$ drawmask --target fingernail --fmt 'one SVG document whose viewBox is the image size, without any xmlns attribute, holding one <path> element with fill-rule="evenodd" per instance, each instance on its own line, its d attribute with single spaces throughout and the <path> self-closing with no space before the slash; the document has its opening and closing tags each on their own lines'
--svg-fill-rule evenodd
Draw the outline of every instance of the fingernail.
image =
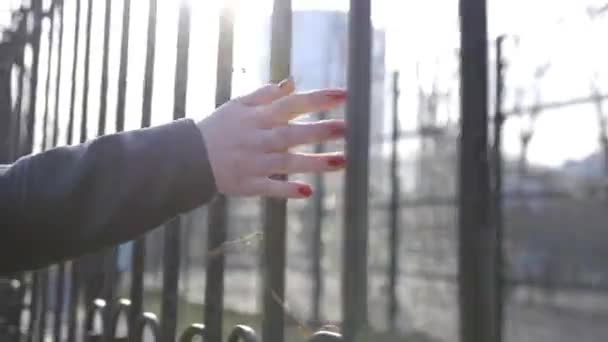
<svg viewBox="0 0 608 342">
<path fill-rule="evenodd" d="M 298 193 L 305 197 L 310 197 L 312 194 L 312 189 L 308 186 L 299 186 L 298 189 Z"/>
<path fill-rule="evenodd" d="M 334 92 L 324 95 L 328 98 L 334 101 L 339 101 L 343 100 L 347 98 L 347 93 L 345 92 Z"/>
<path fill-rule="evenodd" d="M 341 167 L 345 165 L 346 163 L 346 158 L 343 156 L 335 156 L 337 157 L 333 157 L 329 158 L 327 162 L 330 167 Z"/>
<path fill-rule="evenodd" d="M 278 86 L 279 88 L 283 88 L 287 86 L 293 79 L 293 77 L 291 76 L 285 79 L 280 82 L 279 82 Z"/>
<path fill-rule="evenodd" d="M 340 137 L 345 135 L 346 131 L 346 128 L 343 126 L 338 126 L 340 127 L 336 127 L 332 128 L 331 133 L 332 136 Z"/>
</svg>

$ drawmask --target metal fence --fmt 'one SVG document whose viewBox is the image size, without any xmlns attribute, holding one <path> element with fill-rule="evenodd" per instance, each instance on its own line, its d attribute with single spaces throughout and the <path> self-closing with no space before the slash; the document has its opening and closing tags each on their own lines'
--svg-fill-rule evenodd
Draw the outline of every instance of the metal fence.
<svg viewBox="0 0 608 342">
<path fill-rule="evenodd" d="M 26 318 L 25 339 L 43 341 L 50 330 L 54 341 L 140 341 L 146 331 L 157 341 L 190 341 L 198 337 L 210 341 L 223 341 L 225 256 L 222 250 L 228 242 L 228 199 L 219 195 L 209 206 L 208 217 L 205 300 L 202 324 L 193 324 L 184 331 L 177 331 L 180 268 L 183 247 L 181 236 L 183 221 L 179 216 L 168 223 L 163 231 L 162 258 L 162 291 L 159 317 L 143 310 L 146 245 L 143 237 L 133 243 L 129 300 L 119 297 L 115 285 L 118 274 L 115 268 L 117 248 L 104 253 L 106 287 L 101 298 L 91 298 L 83 273 L 87 270 L 87 259 L 75 260 L 44 270 L 17 275 L 12 283 L 20 301 L 11 307 L 13 320 L 6 324 L 18 336 L 22 326 L 21 317 Z M 459 271 L 456 276 L 459 284 L 460 336 L 462 341 L 496 341 L 500 339 L 500 249 L 499 218 L 501 193 L 495 182 L 496 195 L 492 196 L 490 162 L 499 163 L 501 146 L 496 143 L 495 160 L 488 160 L 488 72 L 485 0 L 462 0 L 461 5 L 461 108 L 462 116 L 460 133 L 458 198 L 400 199 L 398 142 L 409 134 L 420 136 L 438 134 L 432 129 L 413 132 L 400 132 L 397 118 L 398 75 L 394 75 L 394 114 L 391 144 L 389 216 L 389 250 L 387 319 L 393 330 L 398 324 L 398 286 L 400 265 L 399 248 L 403 238 L 399 218 L 402 207 L 458 205 Z M 88 140 L 88 122 L 98 120 L 97 136 L 105 134 L 108 107 L 111 13 L 112 0 L 105 1 L 102 59 L 100 79 L 94 79 L 90 72 L 92 31 L 93 1 L 78 0 L 74 0 L 74 25 L 66 26 L 64 1 L 33 0 L 14 15 L 14 27 L 7 34 L 6 46 L 14 47 L 9 70 L 16 81 L 11 88 L 12 107 L 8 109 L 5 162 L 33 152 L 36 140 L 46 149 L 57 145 L 61 83 L 67 69 L 71 75 L 66 144 Z M 369 147 L 375 138 L 369 135 L 371 66 L 369 53 L 372 42 L 370 0 L 351 0 L 349 13 L 348 56 L 347 151 L 349 167 L 345 174 L 342 247 L 341 304 L 342 319 L 338 333 L 318 322 L 306 336 L 311 341 L 363 341 L 370 338 L 368 311 L 368 264 L 369 188 Z M 263 248 L 261 262 L 263 320 L 260 338 L 252 328 L 240 324 L 230 331 L 228 341 L 284 341 L 286 320 L 285 293 L 287 206 L 285 200 L 263 199 Z M 274 0 L 270 51 L 271 81 L 275 82 L 290 75 L 291 5 L 290 0 Z M 184 117 L 189 74 L 189 53 L 191 18 L 190 1 L 183 0 L 180 6 L 177 33 L 173 111 L 175 120 Z M 234 39 L 234 18 L 228 7 L 221 11 L 217 61 L 216 106 L 231 99 Z M 149 0 L 149 6 L 142 100 L 141 127 L 150 126 L 155 75 L 155 59 L 157 47 L 157 0 Z M 123 0 L 115 120 L 115 131 L 125 129 L 125 108 L 130 40 L 129 30 L 131 0 Z M 322 286 L 321 263 L 322 246 L 321 237 L 322 195 L 315 202 L 313 277 L 314 317 L 319 317 Z M 89 90 L 93 82 L 101 82 L 99 113 L 90 113 Z M 74 31 L 74 46 L 65 46 L 64 31 Z M 49 297 L 53 297 L 53 328 L 49 329 Z M 120 321 L 127 321 L 127 334 L 118 332 L 117 326 Z M 73 54 L 71 65 L 65 65 L 62 54 Z M 41 59 L 41 45 L 48 47 L 47 60 Z M 40 78 L 39 66 L 46 63 L 46 76 Z M 48 38 L 43 35 L 43 23 L 50 26 Z M 34 129 L 39 121 L 43 129 Z"/>
</svg>

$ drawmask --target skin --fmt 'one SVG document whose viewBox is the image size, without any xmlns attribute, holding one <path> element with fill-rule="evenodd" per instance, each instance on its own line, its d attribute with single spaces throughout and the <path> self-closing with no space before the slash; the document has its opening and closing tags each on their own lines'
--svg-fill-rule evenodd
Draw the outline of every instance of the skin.
<svg viewBox="0 0 608 342">
<path fill-rule="evenodd" d="M 346 167 L 346 158 L 342 152 L 318 154 L 310 154 L 290 152 L 289 149 L 297 146 L 313 144 L 344 137 L 345 129 L 345 120 L 329 120 L 298 123 L 291 121 L 305 113 L 326 111 L 343 104 L 347 96 L 346 91 L 341 89 L 326 89 L 304 93 L 295 93 L 295 85 L 292 79 L 288 79 L 278 84 L 269 84 L 249 94 L 229 101 L 197 124 L 205 139 L 211 166 L 219 193 L 234 196 L 263 196 L 281 198 L 306 198 L 312 196 L 312 189 L 309 184 L 294 180 L 284 181 L 271 178 L 272 175 L 310 173 L 336 171 Z"/>
</svg>

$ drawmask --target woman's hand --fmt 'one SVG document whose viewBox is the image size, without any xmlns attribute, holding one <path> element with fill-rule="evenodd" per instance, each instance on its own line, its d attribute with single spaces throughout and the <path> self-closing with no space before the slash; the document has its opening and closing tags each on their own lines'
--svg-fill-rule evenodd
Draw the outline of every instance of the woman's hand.
<svg viewBox="0 0 608 342">
<path fill-rule="evenodd" d="M 218 191 L 227 195 L 250 196 L 263 196 L 283 198 L 307 198 L 313 193 L 310 186 L 302 182 L 271 179 L 271 175 L 334 171 L 345 167 L 346 159 L 342 153 L 318 154 L 290 153 L 289 149 L 298 145 L 313 144 L 344 137 L 346 123 L 342 120 L 331 120 L 301 123 L 290 122 L 291 120 L 305 113 L 326 111 L 341 104 L 346 100 L 346 91 L 337 89 L 322 90 L 306 93 L 294 93 L 294 81 L 289 79 L 278 84 L 267 85 L 247 95 L 232 100 L 220 107 L 211 115 L 198 123 L 205 140 L 212 169 Z"/>
</svg>

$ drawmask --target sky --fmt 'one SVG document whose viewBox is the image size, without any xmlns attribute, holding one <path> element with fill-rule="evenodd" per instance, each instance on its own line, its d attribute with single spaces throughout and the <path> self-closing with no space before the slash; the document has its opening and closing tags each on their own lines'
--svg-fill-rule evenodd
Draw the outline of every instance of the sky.
<svg viewBox="0 0 608 342">
<path fill-rule="evenodd" d="M 589 21 L 585 11 L 588 6 L 600 6 L 601 0 L 490 0 L 488 5 L 490 37 L 508 33 L 509 39 L 505 53 L 508 60 L 506 106 L 508 111 L 514 104 L 514 88 L 521 88 L 528 94 L 523 101 L 532 105 L 535 82 L 533 76 L 536 66 L 552 61 L 546 77 L 537 84 L 541 90 L 541 103 L 588 96 L 590 75 L 597 73 L 603 89 L 608 92 L 608 56 L 608 45 L 604 43 L 608 25 L 605 19 Z M 453 49 L 458 45 L 457 0 L 396 1 L 392 0 L 373 0 L 372 5 L 372 19 L 374 26 L 387 30 L 387 73 L 398 69 L 402 74 L 401 120 L 404 129 L 414 129 L 416 120 L 415 91 L 407 91 L 416 87 L 415 66 L 419 61 L 426 65 L 423 77 L 434 78 L 433 64 L 437 59 L 444 65 L 443 72 L 454 73 Z M 535 134 L 530 147 L 529 158 L 532 163 L 554 167 L 573 159 L 582 159 L 598 148 L 596 111 L 592 104 L 544 112 L 535 123 Z M 189 90 L 187 108 L 188 116 L 201 118 L 213 111 L 218 13 L 224 1 L 191 1 L 192 19 Z M 235 66 L 238 71 L 234 76 L 235 94 L 243 93 L 266 81 L 266 75 L 260 75 L 254 56 L 259 55 L 265 39 L 260 22 L 271 13 L 272 0 L 224 0 L 232 2 L 237 9 Z M 173 103 L 171 97 L 174 74 L 177 12 L 177 1 L 159 0 L 156 78 L 153 101 L 153 125 L 171 120 Z M 129 54 L 129 77 L 127 85 L 127 129 L 138 127 L 140 121 L 143 71 L 145 56 L 147 1 L 132 1 Z M 116 108 L 116 87 L 120 45 L 122 1 L 113 1 L 110 64 L 109 109 Z M 91 80 L 100 79 L 104 1 L 95 1 L 92 39 Z M 293 10 L 319 9 L 348 11 L 349 0 L 293 0 Z M 505 125 L 505 154 L 515 156 L 520 151 L 519 136 L 524 121 L 512 118 Z M 74 0 L 66 0 L 66 27 L 73 26 Z M 89 112 L 96 113 L 99 107 L 99 96 L 89 96 Z M 69 94 L 70 74 L 62 76 L 61 94 Z M 106 132 L 113 132 L 114 110 L 109 110 Z M 63 113 L 69 110 L 69 96 L 62 96 L 59 103 Z M 63 62 L 71 66 L 73 54 L 64 52 Z M 92 82 L 90 92 L 94 94 L 99 91 L 99 82 Z M 73 46 L 73 38 L 68 34 L 63 42 L 69 47 Z M 89 126 L 89 136 L 97 131 L 96 121 Z M 82 102 L 82 92 L 77 90 L 76 103 Z M 84 72 L 80 66 L 77 76 L 81 82 Z M 41 58 L 47 58 L 43 41 Z M 60 126 L 65 128 L 67 119 L 62 117 Z M 85 45 L 81 34 L 80 47 Z"/>
</svg>

